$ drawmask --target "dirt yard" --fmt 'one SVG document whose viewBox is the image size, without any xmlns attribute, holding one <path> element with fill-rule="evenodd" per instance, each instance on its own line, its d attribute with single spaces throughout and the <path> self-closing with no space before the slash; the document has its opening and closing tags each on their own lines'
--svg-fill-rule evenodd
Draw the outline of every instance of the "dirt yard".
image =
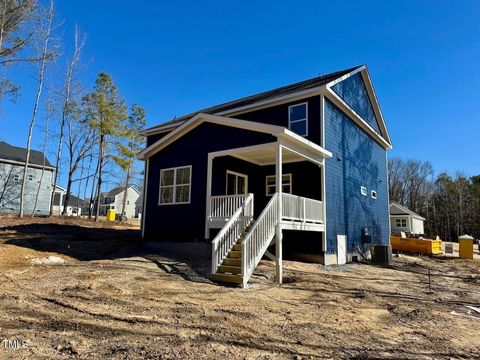
<svg viewBox="0 0 480 360">
<path fill-rule="evenodd" d="M 221 287 L 208 281 L 209 251 L 205 244 L 183 244 L 189 250 L 181 252 L 179 246 L 165 243 L 141 243 L 138 229 L 128 226 L 111 226 L 107 223 L 95 224 L 87 221 L 36 219 L 0 219 L 0 359 L 213 359 L 293 359 L 324 358 L 347 359 L 421 359 L 480 358 L 480 315 L 464 305 L 480 305 L 480 261 L 466 261 L 450 258 L 405 257 L 396 258 L 392 267 L 386 268 L 363 264 L 350 264 L 340 267 L 327 267 L 290 261 L 285 262 L 285 285 L 279 286 L 273 283 L 274 263 L 263 261 L 253 277 L 249 289 Z M 54 265 L 35 265 L 49 256 L 59 256 L 65 263 Z M 428 283 L 427 269 L 431 269 L 431 292 Z"/>
</svg>

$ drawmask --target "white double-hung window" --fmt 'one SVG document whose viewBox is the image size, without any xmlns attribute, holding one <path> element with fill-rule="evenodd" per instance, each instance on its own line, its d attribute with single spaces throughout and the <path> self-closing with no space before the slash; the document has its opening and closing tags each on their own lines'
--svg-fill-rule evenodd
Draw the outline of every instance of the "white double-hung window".
<svg viewBox="0 0 480 360">
<path fill-rule="evenodd" d="M 288 110 L 289 114 L 289 129 L 299 135 L 304 136 L 308 136 L 308 106 L 307 108 L 308 103 L 304 102 L 306 103 L 302 103 L 289 106 Z"/>
<path fill-rule="evenodd" d="M 267 196 L 271 196 L 275 194 L 276 190 L 276 176 L 274 175 L 268 175 L 270 176 L 266 176 L 266 194 Z M 282 192 L 291 194 L 292 192 L 292 174 L 283 174 L 282 177 Z"/>
<path fill-rule="evenodd" d="M 406 228 L 407 226 L 407 220 L 405 219 L 398 219 L 397 217 L 396 222 L 396 227 L 399 228 Z"/>
<path fill-rule="evenodd" d="M 176 204 L 186 204 L 190 203 L 191 191 L 192 166 L 183 166 L 181 167 L 162 169 L 160 173 L 159 205 Z"/>
</svg>

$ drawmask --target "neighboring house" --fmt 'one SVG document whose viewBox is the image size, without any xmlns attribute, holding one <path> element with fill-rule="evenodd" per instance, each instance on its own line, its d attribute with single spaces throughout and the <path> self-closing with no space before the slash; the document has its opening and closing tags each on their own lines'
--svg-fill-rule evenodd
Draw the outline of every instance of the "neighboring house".
<svg viewBox="0 0 480 360">
<path fill-rule="evenodd" d="M 123 202 L 125 191 L 125 187 L 117 187 L 110 191 L 101 194 L 101 198 L 100 213 L 101 216 L 106 216 L 108 210 L 110 209 L 115 210 L 116 214 L 120 214 L 122 210 L 123 206 Z M 139 191 L 133 186 L 129 186 L 128 188 L 124 214 L 123 214 L 127 219 L 135 217 L 136 213 L 136 202 L 141 195 Z"/>
<path fill-rule="evenodd" d="M 424 224 L 425 218 L 422 217 L 401 204 L 391 201 L 389 207 L 390 211 L 390 215 L 391 233 L 393 234 L 403 232 L 409 233 L 415 235 L 424 235 Z"/>
<path fill-rule="evenodd" d="M 143 193 L 137 200 L 135 204 L 135 218 L 141 218 L 141 215 L 143 211 Z"/>
<path fill-rule="evenodd" d="M 57 185 L 54 194 L 53 206 L 52 211 L 53 215 L 62 215 L 64 207 L 64 203 L 66 194 L 66 189 Z M 82 209 L 84 201 L 71 193 L 67 206 L 66 211 L 66 216 L 82 216 Z"/>
<path fill-rule="evenodd" d="M 387 178 L 387 150 L 391 148 L 391 142 L 366 66 L 359 66 L 208 108 L 144 130 L 148 145 L 138 156 L 145 161 L 144 209 L 143 214 L 142 237 L 163 241 L 195 241 L 212 240 L 212 271 L 214 279 L 245 284 L 264 254 L 277 262 L 277 279 L 281 283 L 283 246 L 318 256 L 323 264 L 343 264 L 360 251 L 368 254 L 371 244 L 389 244 L 389 220 Z M 275 249 L 266 250 L 275 243 Z"/>
<path fill-rule="evenodd" d="M 20 210 L 20 197 L 27 149 L 13 146 L 5 142 L 0 142 L 0 213 L 7 214 L 19 214 Z M 42 152 L 31 149 L 25 187 L 24 208 L 24 214 L 32 214 L 35 207 L 35 215 L 49 215 L 52 192 L 52 188 L 54 168 Z"/>
</svg>

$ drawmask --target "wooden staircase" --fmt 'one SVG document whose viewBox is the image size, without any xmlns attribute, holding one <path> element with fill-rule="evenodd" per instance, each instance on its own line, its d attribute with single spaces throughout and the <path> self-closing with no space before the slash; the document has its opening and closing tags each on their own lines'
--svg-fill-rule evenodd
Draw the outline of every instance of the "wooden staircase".
<svg viewBox="0 0 480 360">
<path fill-rule="evenodd" d="M 226 257 L 218 268 L 216 273 L 210 275 L 210 277 L 213 281 L 229 284 L 243 284 L 242 269 L 242 247 L 241 243 L 250 230 L 254 224 L 253 220 L 246 228 L 239 238 L 236 243 L 229 252 Z"/>
</svg>

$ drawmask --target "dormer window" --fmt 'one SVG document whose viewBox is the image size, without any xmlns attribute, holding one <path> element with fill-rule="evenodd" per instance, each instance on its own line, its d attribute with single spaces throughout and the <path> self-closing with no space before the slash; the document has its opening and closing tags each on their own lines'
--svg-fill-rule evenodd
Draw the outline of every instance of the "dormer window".
<svg viewBox="0 0 480 360">
<path fill-rule="evenodd" d="M 288 110 L 289 112 L 289 129 L 299 135 L 304 136 L 308 136 L 308 106 L 307 108 L 308 103 L 302 103 L 289 106 Z"/>
</svg>

